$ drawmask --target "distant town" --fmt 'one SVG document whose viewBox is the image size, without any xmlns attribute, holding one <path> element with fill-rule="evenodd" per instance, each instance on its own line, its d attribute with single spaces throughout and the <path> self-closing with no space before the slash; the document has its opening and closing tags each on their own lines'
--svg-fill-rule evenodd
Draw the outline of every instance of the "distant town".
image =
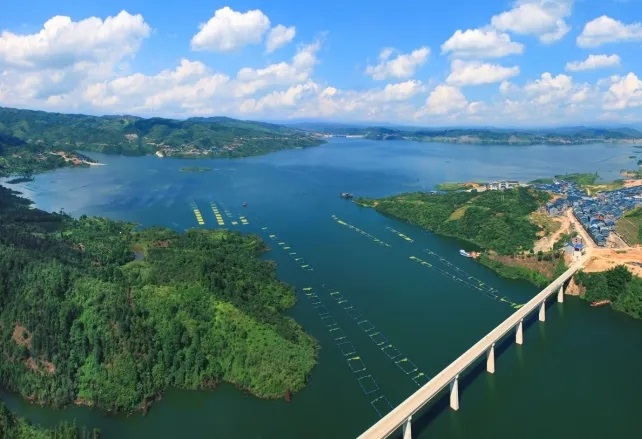
<svg viewBox="0 0 642 439">
<path fill-rule="evenodd" d="M 477 183 L 446 184 L 437 188 L 444 190 L 454 190 L 455 186 L 460 189 L 473 190 L 480 192 L 487 190 L 503 190 L 515 188 L 520 186 L 533 188 L 553 194 L 554 198 L 543 207 L 544 212 L 553 217 L 563 216 L 567 210 L 571 209 L 573 215 L 597 246 L 604 247 L 624 248 L 628 246 L 626 242 L 616 231 L 616 224 L 627 212 L 642 206 L 642 182 L 633 182 L 631 186 L 598 192 L 595 196 L 590 196 L 578 183 L 561 179 L 553 179 L 549 183 L 521 183 L 516 180 L 505 180 Z M 580 244 L 580 240 L 573 244 Z"/>
<path fill-rule="evenodd" d="M 556 180 L 550 184 L 533 184 L 534 188 L 560 195 L 555 200 L 546 204 L 547 213 L 552 216 L 558 216 L 563 215 L 566 209 L 571 208 L 574 216 L 598 246 L 605 247 L 610 240 L 612 247 L 626 247 L 626 243 L 621 242 L 622 238 L 615 233 L 616 223 L 626 212 L 642 206 L 642 186 L 626 187 L 609 191 L 600 192 L 595 196 L 589 196 L 575 183 L 562 180 Z"/>
</svg>

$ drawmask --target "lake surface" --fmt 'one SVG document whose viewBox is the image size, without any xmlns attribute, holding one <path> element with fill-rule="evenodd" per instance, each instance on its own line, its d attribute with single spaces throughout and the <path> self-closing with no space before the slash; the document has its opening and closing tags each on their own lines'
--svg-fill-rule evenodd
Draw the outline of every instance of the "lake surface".
<svg viewBox="0 0 642 439">
<path fill-rule="evenodd" d="M 73 215 L 100 215 L 137 222 L 144 226 L 161 225 L 181 230 L 198 226 L 193 210 L 194 203 L 203 215 L 206 227 L 218 227 L 210 204 L 216 204 L 228 228 L 261 235 L 272 248 L 265 256 L 278 262 L 278 277 L 297 287 L 298 303 L 290 312 L 321 344 L 320 358 L 308 386 L 289 402 L 259 400 L 224 384 L 212 392 L 169 390 L 147 415 L 114 415 L 79 407 L 57 410 L 31 405 L 15 395 L 0 391 L 0 399 L 34 422 L 51 425 L 63 419 L 101 430 L 105 438 L 175 437 L 278 438 L 346 438 L 358 436 L 391 407 L 395 406 L 514 311 L 509 305 L 482 294 L 491 287 L 510 302 L 522 304 L 538 291 L 526 282 L 505 280 L 457 253 L 466 246 L 457 240 L 438 237 L 338 198 L 344 190 L 365 196 L 382 196 L 406 191 L 431 190 L 441 181 L 516 179 L 523 181 L 569 172 L 597 172 L 606 180 L 618 178 L 620 169 L 635 167 L 637 150 L 628 145 L 534 146 L 489 146 L 369 141 L 361 139 L 334 139 L 322 146 L 239 160 L 179 160 L 150 157 L 131 158 L 88 154 L 107 166 L 63 170 L 36 176 L 35 181 L 15 186 L 44 210 L 63 210 Z M 523 347 L 508 342 L 498 353 L 495 375 L 477 369 L 466 374 L 460 383 L 460 411 L 452 412 L 442 397 L 413 418 L 414 438 L 572 438 L 637 437 L 642 429 L 642 379 L 642 323 L 605 308 L 592 308 L 579 299 L 569 298 L 562 304 L 549 306 L 546 322 L 531 321 L 525 330 Z M 183 166 L 204 166 L 214 168 L 206 173 L 181 173 Z M 434 264 L 434 271 L 410 259 L 411 255 Z M 409 236 L 413 242 L 400 238 L 398 232 Z"/>
</svg>

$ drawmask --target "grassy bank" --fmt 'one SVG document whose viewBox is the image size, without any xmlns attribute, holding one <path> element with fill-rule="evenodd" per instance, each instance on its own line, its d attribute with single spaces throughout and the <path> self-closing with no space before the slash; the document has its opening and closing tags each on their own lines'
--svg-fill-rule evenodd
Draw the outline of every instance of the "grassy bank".
<svg viewBox="0 0 642 439">
<path fill-rule="evenodd" d="M 440 183 L 436 185 L 436 189 L 440 191 L 449 192 L 454 191 L 465 190 L 474 188 L 475 186 L 469 183 L 449 182 L 443 182 L 445 183 Z"/>
</svg>

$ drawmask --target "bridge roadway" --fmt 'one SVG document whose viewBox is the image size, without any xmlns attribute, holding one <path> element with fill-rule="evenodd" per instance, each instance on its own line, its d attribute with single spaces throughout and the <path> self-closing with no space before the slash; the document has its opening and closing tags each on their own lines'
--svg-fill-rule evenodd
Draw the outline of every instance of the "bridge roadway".
<svg viewBox="0 0 642 439">
<path fill-rule="evenodd" d="M 494 346 L 501 338 L 514 328 L 516 329 L 516 343 L 522 344 L 523 319 L 539 307 L 539 320 L 544 322 L 546 299 L 557 292 L 559 302 L 563 302 L 563 291 L 564 283 L 572 277 L 574 273 L 580 269 L 587 260 L 588 256 L 583 256 L 569 267 L 564 273 L 485 336 L 422 387 L 358 437 L 358 439 L 383 439 L 395 432 L 398 428 L 403 427 L 404 432 L 403 439 L 411 439 L 411 417 L 447 386 L 450 386 L 450 404 L 452 409 L 458 410 L 459 406 L 458 389 L 458 375 L 471 365 L 483 354 L 487 353 L 487 371 L 494 374 Z"/>
</svg>

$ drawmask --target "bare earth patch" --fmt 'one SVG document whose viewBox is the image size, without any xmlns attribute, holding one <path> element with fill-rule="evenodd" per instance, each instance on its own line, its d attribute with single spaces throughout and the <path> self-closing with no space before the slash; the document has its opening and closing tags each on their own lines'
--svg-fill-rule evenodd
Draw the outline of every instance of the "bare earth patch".
<svg viewBox="0 0 642 439">
<path fill-rule="evenodd" d="M 545 214 L 533 214 L 531 220 L 536 224 L 544 228 L 545 235 L 536 242 L 534 246 L 534 252 L 543 251 L 543 252 L 550 251 L 555 243 L 561 238 L 564 233 L 569 233 L 571 224 L 570 219 L 566 216 L 562 216 L 553 218 Z"/>
<path fill-rule="evenodd" d="M 626 249 L 626 252 L 618 253 L 610 249 L 593 249 L 591 258 L 583 270 L 589 272 L 596 272 L 605 271 L 615 267 L 618 265 L 625 265 L 631 272 L 633 274 L 639 277 L 642 277 L 642 267 L 635 264 L 642 262 L 642 248 L 638 247 Z"/>
<path fill-rule="evenodd" d="M 32 336 L 26 328 L 16 322 L 12 335 L 12 339 L 17 345 L 25 347 L 30 350 L 32 346 Z M 40 359 L 39 363 L 32 357 L 28 357 L 24 362 L 25 366 L 31 370 L 38 373 L 43 373 L 43 371 L 48 374 L 54 374 L 56 369 L 53 363 L 43 359 Z"/>
<path fill-rule="evenodd" d="M 457 220 L 461 219 L 464 215 L 469 206 L 462 206 L 454 211 L 447 220 Z"/>
<path fill-rule="evenodd" d="M 575 282 L 575 278 L 571 276 L 571 278 L 566 286 L 565 290 L 565 294 L 573 296 L 580 296 L 584 294 L 586 290 L 586 289 L 583 285 L 579 285 Z"/>
<path fill-rule="evenodd" d="M 624 187 L 626 188 L 638 186 L 642 186 L 642 179 L 630 179 L 624 181 Z"/>
<path fill-rule="evenodd" d="M 31 350 L 31 341 L 32 337 L 25 327 L 17 323 L 15 323 L 14 330 L 12 334 L 12 339 L 17 345 L 26 347 Z"/>
</svg>

